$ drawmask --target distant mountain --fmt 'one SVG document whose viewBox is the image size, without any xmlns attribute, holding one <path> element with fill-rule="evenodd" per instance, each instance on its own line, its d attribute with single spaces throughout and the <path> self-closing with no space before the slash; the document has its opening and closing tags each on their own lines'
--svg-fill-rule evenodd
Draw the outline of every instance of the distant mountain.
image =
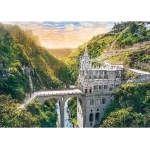
<svg viewBox="0 0 150 150">
<path fill-rule="evenodd" d="M 60 49 L 47 49 L 49 53 L 50 51 L 50 55 L 51 54 L 58 59 L 61 60 L 65 58 L 72 52 L 72 48 L 64 48 Z"/>
</svg>

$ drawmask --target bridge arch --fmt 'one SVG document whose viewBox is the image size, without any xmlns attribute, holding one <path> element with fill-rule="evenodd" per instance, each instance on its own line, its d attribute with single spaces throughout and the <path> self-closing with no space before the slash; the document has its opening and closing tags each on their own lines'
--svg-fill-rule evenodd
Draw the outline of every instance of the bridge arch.
<svg viewBox="0 0 150 150">
<path fill-rule="evenodd" d="M 87 97 L 85 93 L 78 89 L 65 89 L 63 90 L 55 90 L 41 91 L 37 91 L 33 93 L 32 93 L 31 97 L 26 100 L 26 101 L 17 109 L 26 107 L 29 103 L 36 99 L 40 100 L 39 101 L 44 103 L 46 100 L 51 99 L 53 98 L 57 100 L 60 112 L 60 117 L 58 118 L 60 123 L 60 127 L 64 127 L 64 110 L 65 102 L 71 97 L 77 97 L 77 109 L 79 108 L 80 111 L 77 112 L 77 120 L 80 128 L 81 127 L 85 127 L 86 125 L 86 121 L 85 123 L 86 117 L 86 112 L 89 110 L 86 110 L 87 101 L 86 97 Z"/>
<path fill-rule="evenodd" d="M 65 100 L 67 100 L 65 103 L 68 101 L 69 103 L 70 99 L 70 98 L 75 97 L 75 99 L 77 102 L 77 107 L 76 105 L 77 109 L 77 119 L 78 127 L 83 127 L 84 125 L 84 118 L 85 120 L 84 116 L 84 112 L 87 111 L 83 108 L 85 107 L 84 104 L 84 97 L 83 97 L 80 95 L 71 95 L 69 96 L 65 96 Z"/>
<path fill-rule="evenodd" d="M 60 127 L 64 127 L 64 106 L 66 101 L 71 97 L 73 97 L 73 96 L 78 98 L 78 103 L 80 107 L 80 116 L 82 116 L 81 118 L 83 118 L 83 111 L 84 103 L 84 99 L 85 95 L 78 89 L 71 89 L 67 90 L 63 90 L 49 91 L 44 91 L 34 92 L 31 96 L 26 102 L 25 100 L 25 103 L 18 108 L 21 108 L 26 107 L 30 102 L 36 99 L 40 100 L 39 101 L 44 103 L 46 100 L 54 98 L 55 99 L 56 99 L 59 105 L 58 105 L 60 109 L 59 108 L 60 112 L 59 121 Z M 83 126 L 83 120 L 79 119 L 79 121 L 82 121 L 81 126 L 82 128 Z"/>
</svg>

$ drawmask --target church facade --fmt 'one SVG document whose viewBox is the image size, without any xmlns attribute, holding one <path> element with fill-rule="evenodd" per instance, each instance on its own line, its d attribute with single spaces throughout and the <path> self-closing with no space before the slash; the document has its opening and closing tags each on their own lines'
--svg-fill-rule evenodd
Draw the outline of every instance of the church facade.
<svg viewBox="0 0 150 150">
<path fill-rule="evenodd" d="M 101 120 L 103 116 L 105 110 L 108 105 L 113 101 L 114 97 L 113 93 L 114 93 L 116 88 L 120 86 L 122 83 L 122 76 L 123 66 L 121 65 L 111 65 L 105 62 L 101 65 L 96 66 L 92 65 L 92 62 L 88 53 L 87 47 L 86 45 L 84 55 L 82 56 L 80 60 L 80 64 L 78 80 L 78 87 L 85 95 L 84 102 L 84 106 L 80 105 L 82 104 L 80 99 L 78 99 L 77 104 L 77 118 L 79 126 L 80 127 L 92 127 L 96 124 L 100 123 Z"/>
</svg>

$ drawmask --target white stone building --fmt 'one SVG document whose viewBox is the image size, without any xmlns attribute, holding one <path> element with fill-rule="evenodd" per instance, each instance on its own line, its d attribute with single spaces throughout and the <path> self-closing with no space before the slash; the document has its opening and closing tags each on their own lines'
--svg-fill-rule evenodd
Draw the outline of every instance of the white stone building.
<svg viewBox="0 0 150 150">
<path fill-rule="evenodd" d="M 116 88 L 121 85 L 122 81 L 122 72 L 123 66 L 117 65 L 111 65 L 105 62 L 103 65 L 94 67 L 92 64 L 90 57 L 88 54 L 87 48 L 86 46 L 84 54 L 81 58 L 80 60 L 80 64 L 78 80 L 78 87 L 86 96 L 85 95 L 85 100 L 84 107 L 82 107 L 82 103 L 81 103 L 80 99 L 78 99 L 77 106 L 77 117 L 79 125 L 79 127 L 93 127 L 95 124 L 100 123 L 101 120 L 103 115 L 106 108 L 111 102 L 113 99 L 113 92 L 114 94 Z"/>
</svg>

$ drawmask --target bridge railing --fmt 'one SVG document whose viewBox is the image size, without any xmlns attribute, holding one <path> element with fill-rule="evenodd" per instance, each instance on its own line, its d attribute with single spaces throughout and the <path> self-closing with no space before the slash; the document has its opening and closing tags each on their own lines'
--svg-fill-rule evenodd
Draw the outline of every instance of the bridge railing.
<svg viewBox="0 0 150 150">
<path fill-rule="evenodd" d="M 63 93 L 41 93 L 36 96 L 42 96 L 55 95 L 53 96 L 57 95 L 55 96 L 59 95 L 63 95 L 61 96 L 66 95 L 71 95 L 75 94 L 73 95 L 84 94 L 81 92 L 67 92 Z"/>
<path fill-rule="evenodd" d="M 51 89 L 46 89 L 36 90 L 33 92 L 37 92 L 46 91 L 44 92 L 49 91 L 60 91 L 73 90 L 79 90 L 76 88 L 68 88 L 62 89 L 55 88 Z"/>
</svg>

